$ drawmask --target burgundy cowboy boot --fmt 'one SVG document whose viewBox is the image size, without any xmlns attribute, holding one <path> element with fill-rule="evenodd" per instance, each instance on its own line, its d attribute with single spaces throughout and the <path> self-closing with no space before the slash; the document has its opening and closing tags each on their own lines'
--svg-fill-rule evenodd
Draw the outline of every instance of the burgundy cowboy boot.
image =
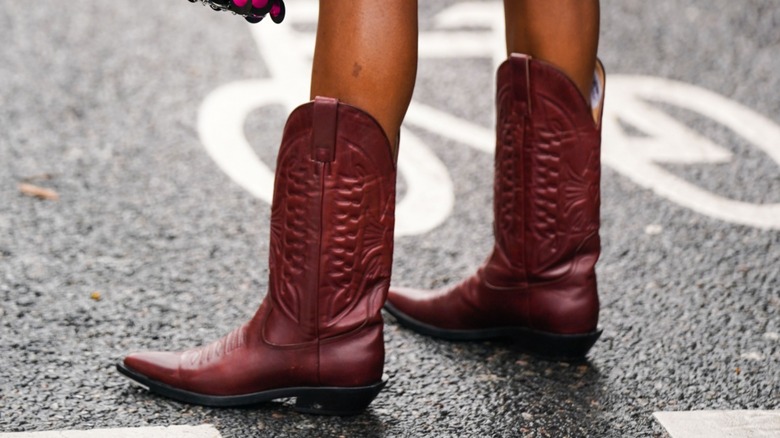
<svg viewBox="0 0 780 438">
<path fill-rule="evenodd" d="M 584 356 L 601 334 L 597 327 L 599 304 L 594 266 L 600 254 L 599 222 L 600 188 L 600 110 L 603 94 L 595 111 L 564 72 L 544 62 L 515 54 L 499 67 L 497 97 L 497 136 L 494 189 L 494 248 L 489 258 L 475 274 L 454 287 L 436 291 L 392 288 L 385 307 L 402 324 L 422 334 L 452 340 L 481 340 L 495 338 L 512 338 L 530 352 L 550 358 L 573 359 Z M 603 67 L 598 63 L 599 84 L 604 84 Z"/>
<path fill-rule="evenodd" d="M 278 157 L 271 219 L 270 276 L 267 295 L 252 320 L 210 345 L 181 352 L 147 352 L 128 355 L 118 366 L 119 371 L 158 394 L 186 402 L 210 406 L 232 406 L 249 405 L 280 398 L 296 398 L 295 409 L 302 412 L 342 415 L 358 413 L 365 409 L 387 382 L 383 376 L 384 356 L 382 309 L 389 286 L 392 262 L 396 169 L 390 145 L 380 125 L 366 112 L 333 99 L 319 98 L 292 111 L 286 125 Z"/>
</svg>

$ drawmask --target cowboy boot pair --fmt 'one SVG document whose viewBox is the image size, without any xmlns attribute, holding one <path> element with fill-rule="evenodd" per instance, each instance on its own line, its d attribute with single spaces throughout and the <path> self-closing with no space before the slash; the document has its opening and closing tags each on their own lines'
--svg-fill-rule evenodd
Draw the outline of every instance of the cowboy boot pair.
<svg viewBox="0 0 780 438">
<path fill-rule="evenodd" d="M 293 111 L 287 123 L 278 157 L 271 223 L 270 277 L 268 294 L 252 319 L 221 339 L 207 346 L 181 352 L 155 352 L 130 354 L 117 369 L 156 393 L 182 401 L 210 406 L 250 405 L 279 398 L 296 398 L 295 410 L 312 413 L 345 415 L 358 413 L 367 407 L 385 384 L 381 307 L 387 298 L 392 260 L 396 168 L 388 140 L 375 120 L 363 111 L 331 99 L 320 98 Z M 546 63 L 515 54 L 498 69 L 498 114 L 494 214 L 495 250 L 477 273 L 456 287 L 432 293 L 408 289 L 393 290 L 385 307 L 402 323 L 422 333 L 448 339 L 463 340 L 510 337 L 537 354 L 562 358 L 582 357 L 601 334 L 597 328 L 598 304 L 594 267 L 599 254 L 599 189 L 600 109 L 595 118 L 577 88 L 563 73 Z M 598 69 L 603 85 L 603 68 Z"/>
<path fill-rule="evenodd" d="M 560 70 L 542 61 L 515 54 L 499 67 L 497 81 L 497 120 L 494 191 L 494 246 L 491 254 L 477 272 L 456 286 L 435 291 L 391 288 L 385 308 L 402 324 L 422 334 L 450 340 L 481 340 L 510 337 L 530 353 L 556 359 L 578 359 L 585 355 L 601 334 L 597 324 L 599 310 L 595 266 L 600 253 L 599 224 L 600 186 L 600 125 L 604 78 L 603 65 L 597 64 L 595 102 L 587 102 L 573 82 Z"/>
<path fill-rule="evenodd" d="M 288 118 L 278 156 L 272 208 L 269 265 L 270 277 L 267 295 L 251 320 L 210 345 L 181 352 L 149 352 L 128 355 L 117 370 L 156 393 L 185 402 L 209 406 L 232 406 L 249 405 L 281 398 L 296 398 L 295 409 L 301 412 L 344 415 L 359 413 L 366 408 L 385 384 L 382 309 L 390 283 L 393 244 L 396 168 L 390 145 L 380 125 L 366 112 L 333 99 L 318 98 L 294 110 Z"/>
</svg>

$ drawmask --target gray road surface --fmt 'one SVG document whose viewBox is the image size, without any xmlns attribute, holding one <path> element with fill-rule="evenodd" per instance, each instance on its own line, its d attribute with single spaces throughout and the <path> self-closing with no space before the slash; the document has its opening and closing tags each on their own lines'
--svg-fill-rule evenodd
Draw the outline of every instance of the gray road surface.
<svg viewBox="0 0 780 438">
<path fill-rule="evenodd" d="M 584 365 L 538 361 L 502 343 L 461 344 L 430 340 L 399 328 L 391 317 L 386 317 L 387 371 L 393 381 L 365 414 L 351 418 L 321 418 L 297 414 L 282 402 L 253 409 L 215 410 L 166 401 L 130 385 L 113 370 L 114 362 L 133 349 L 185 348 L 218 338 L 252 314 L 266 286 L 269 206 L 230 180 L 205 152 L 196 128 L 199 104 L 218 86 L 238 80 L 266 77 L 269 73 L 245 23 L 182 1 L 70 2 L 43 0 L 36 2 L 4 2 L 0 17 L 0 412 L 0 432 L 211 423 L 226 437 L 269 436 L 404 436 L 665 437 L 652 415 L 655 411 L 709 409 L 780 409 L 780 232 L 713 218 L 671 201 L 606 165 L 603 178 L 603 254 L 599 265 L 604 335 Z M 694 84 L 780 124 L 780 9 L 775 1 L 688 0 L 603 0 L 601 56 L 610 74 L 652 76 Z M 456 281 L 479 264 L 490 248 L 491 156 L 423 129 L 411 128 L 445 164 L 454 182 L 455 210 L 441 226 L 423 235 L 398 238 L 394 284 L 436 286 Z M 780 203 L 779 164 L 749 141 L 702 115 L 664 102 L 656 107 L 734 155 L 728 163 L 661 163 L 663 170 L 717 195 L 754 204 Z M 486 127 L 492 122 L 492 64 L 489 58 L 422 59 L 415 99 Z M 259 156 L 271 163 L 286 110 L 274 106 L 252 112 L 245 123 L 246 135 Z M 423 0 L 420 25 L 424 32 L 435 29 L 434 15 L 459 1 Z M 43 201 L 19 194 L 19 182 L 28 182 L 57 191 L 59 201 Z M 625 123 L 624 131 L 638 138 L 648 134 Z"/>
</svg>

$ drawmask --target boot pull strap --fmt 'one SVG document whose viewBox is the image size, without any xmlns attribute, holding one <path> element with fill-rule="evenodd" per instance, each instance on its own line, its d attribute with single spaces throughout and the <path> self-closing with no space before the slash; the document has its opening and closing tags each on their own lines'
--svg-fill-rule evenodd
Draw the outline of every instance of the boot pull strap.
<svg viewBox="0 0 780 438">
<path fill-rule="evenodd" d="M 512 82 L 512 89 L 517 103 L 521 105 L 521 110 L 523 115 L 529 115 L 532 111 L 530 98 L 531 94 L 530 63 L 531 57 L 526 55 L 513 53 L 511 56 Z"/>
<path fill-rule="evenodd" d="M 321 162 L 333 162 L 335 158 L 336 135 L 338 120 L 338 100 L 333 98 L 321 97 L 317 96 L 313 102 L 312 143 L 312 159 Z"/>
</svg>

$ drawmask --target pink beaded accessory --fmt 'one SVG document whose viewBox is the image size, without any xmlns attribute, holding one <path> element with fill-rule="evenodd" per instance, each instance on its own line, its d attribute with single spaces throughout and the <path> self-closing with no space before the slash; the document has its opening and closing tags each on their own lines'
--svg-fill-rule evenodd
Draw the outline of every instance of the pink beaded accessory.
<svg viewBox="0 0 780 438">
<path fill-rule="evenodd" d="M 272 20 L 276 23 L 281 23 L 285 15 L 285 6 L 283 0 L 188 0 L 192 3 L 200 2 L 211 7 L 214 11 L 229 11 L 241 16 L 251 23 L 256 23 L 262 20 L 266 15 L 270 15 Z"/>
</svg>

